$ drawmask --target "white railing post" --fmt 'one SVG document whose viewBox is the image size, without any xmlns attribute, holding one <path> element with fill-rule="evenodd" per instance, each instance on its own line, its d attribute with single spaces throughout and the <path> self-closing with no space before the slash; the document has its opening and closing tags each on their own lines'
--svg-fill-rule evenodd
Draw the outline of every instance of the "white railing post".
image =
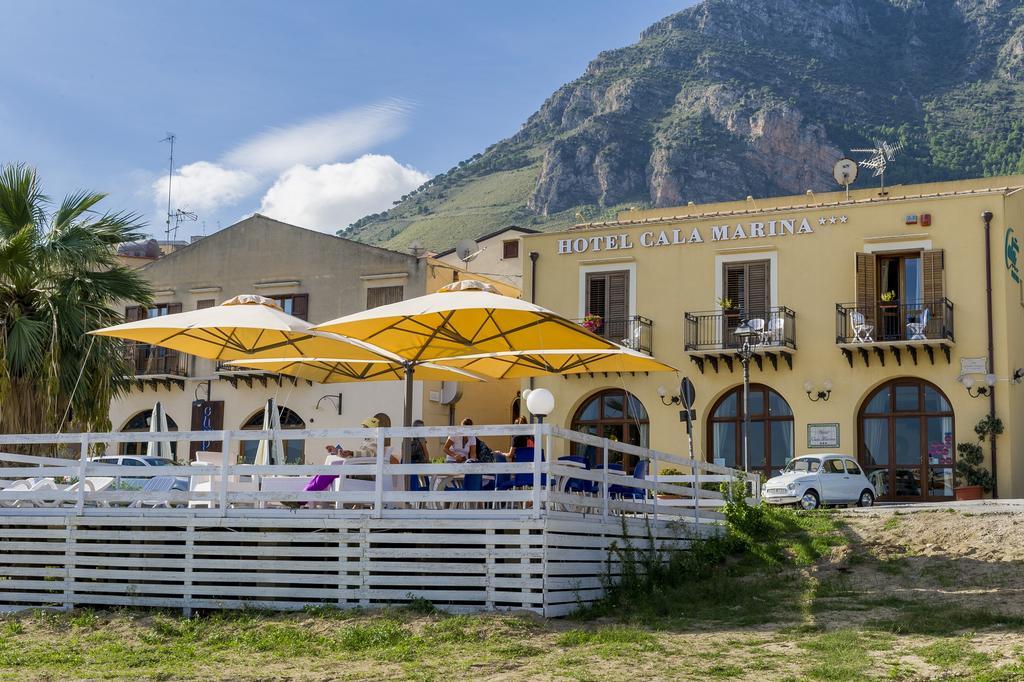
<svg viewBox="0 0 1024 682">
<path fill-rule="evenodd" d="M 373 514 L 374 518 L 378 518 L 382 517 L 383 501 L 384 475 L 383 469 L 384 465 L 384 430 L 378 427 L 377 431 L 376 450 L 376 467 L 374 493 Z"/>
<path fill-rule="evenodd" d="M 543 445 L 542 436 L 545 427 L 539 422 L 535 424 L 534 435 L 533 464 L 533 485 L 532 494 L 533 506 L 532 517 L 540 517 L 540 509 L 541 493 L 540 489 L 541 481 L 541 459 L 543 455 L 542 448 Z"/>
<path fill-rule="evenodd" d="M 86 470 L 89 446 L 87 433 L 82 433 L 80 443 L 80 454 L 76 509 L 76 514 L 81 515 L 84 509 L 86 485 Z"/>
<path fill-rule="evenodd" d="M 655 483 L 653 506 L 653 513 L 654 521 L 658 522 L 658 504 L 659 482 L 658 461 L 656 456 L 650 456 L 650 452 L 648 449 L 648 467 L 650 467 L 653 462 L 654 466 L 654 485 Z M 644 489 L 645 497 L 647 493 L 646 489 Z"/>
<path fill-rule="evenodd" d="M 609 461 L 609 451 L 607 438 L 604 440 L 603 455 L 602 486 L 603 506 L 602 515 L 603 521 L 607 521 L 609 509 L 608 475 Z"/>
<path fill-rule="evenodd" d="M 700 473 L 701 467 L 699 462 L 694 458 L 692 467 L 694 475 L 693 478 L 693 494 L 694 516 L 694 523 L 699 525 L 700 517 L 699 510 L 701 486 L 700 479 Z"/>
<path fill-rule="evenodd" d="M 545 450 L 547 454 L 544 464 L 544 468 L 547 474 L 547 485 L 545 488 L 545 499 L 544 501 L 545 509 L 551 509 L 551 494 L 554 484 L 554 477 L 551 473 L 551 468 L 554 462 L 549 459 L 553 454 L 553 437 L 550 424 L 547 426 L 548 430 L 546 437 Z"/>
<path fill-rule="evenodd" d="M 227 498 L 228 492 L 228 469 L 230 458 L 230 451 L 231 441 L 230 432 L 225 431 L 222 441 L 221 448 L 222 455 L 221 460 L 221 474 L 220 478 L 218 507 L 220 511 L 221 515 L 225 515 L 228 507 L 228 502 Z"/>
</svg>

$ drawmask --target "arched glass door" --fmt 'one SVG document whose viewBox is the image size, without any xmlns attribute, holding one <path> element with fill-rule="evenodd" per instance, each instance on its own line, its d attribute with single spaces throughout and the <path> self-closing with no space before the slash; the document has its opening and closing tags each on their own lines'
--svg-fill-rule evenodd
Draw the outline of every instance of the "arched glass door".
<svg viewBox="0 0 1024 682">
<path fill-rule="evenodd" d="M 284 440 L 283 445 L 285 452 L 285 464 L 304 464 L 304 440 Z M 282 429 L 305 429 L 305 423 L 300 416 L 288 408 L 279 406 L 280 421 Z M 253 464 L 260 441 L 243 441 L 241 445 L 240 462 L 247 464 Z M 252 415 L 242 426 L 242 430 L 259 430 L 263 429 L 264 410 L 260 410 Z M 275 460 L 274 464 L 282 463 Z"/>
<path fill-rule="evenodd" d="M 768 478 L 781 470 L 794 455 L 794 420 L 791 408 L 782 396 L 766 386 L 755 384 L 750 386 L 749 400 L 750 414 L 749 453 L 749 467 L 751 472 L 761 472 Z M 709 415 L 707 433 L 709 458 L 712 463 L 743 470 L 743 386 L 738 386 L 721 397 L 714 406 Z"/>
<path fill-rule="evenodd" d="M 637 397 L 622 389 L 609 389 L 594 394 L 584 401 L 574 416 L 571 426 L 572 430 L 643 447 L 647 447 L 649 443 L 649 417 L 646 409 Z M 591 446 L 578 446 L 576 454 L 587 457 L 593 467 L 600 464 L 604 453 L 599 453 Z M 631 472 L 636 458 L 629 455 L 619 458 L 619 453 L 610 454 L 610 461 L 620 461 L 627 472 Z"/>
<path fill-rule="evenodd" d="M 876 389 L 863 403 L 858 417 L 859 459 L 875 488 L 878 499 L 911 501 L 946 500 L 954 496 L 953 470 L 955 461 L 954 439 L 954 415 L 948 399 L 937 387 L 920 379 L 906 378 L 894 380 Z"/>
<path fill-rule="evenodd" d="M 123 432 L 149 432 L 151 427 L 152 410 L 145 410 L 137 413 L 131 417 L 121 430 Z M 146 455 L 148 448 L 148 443 L 120 443 L 120 455 Z M 178 427 L 174 419 L 166 415 L 168 431 L 177 431 Z M 170 445 L 172 457 L 176 457 L 177 443 L 172 440 Z"/>
</svg>

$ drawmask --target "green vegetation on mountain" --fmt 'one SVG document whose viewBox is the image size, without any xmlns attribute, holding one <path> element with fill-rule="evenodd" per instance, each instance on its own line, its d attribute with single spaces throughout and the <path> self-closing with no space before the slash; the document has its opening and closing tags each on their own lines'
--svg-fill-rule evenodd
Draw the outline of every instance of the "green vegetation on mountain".
<svg viewBox="0 0 1024 682">
<path fill-rule="evenodd" d="M 626 206 L 663 206 L 830 189 L 833 160 L 878 140 L 901 141 L 907 148 L 887 174 L 887 182 L 918 182 L 1024 172 L 1024 5 L 1019 0 L 708 0 L 653 24 L 634 45 L 600 54 L 581 77 L 557 90 L 516 134 L 435 177 L 385 211 L 356 221 L 345 236 L 401 248 L 414 240 L 438 249 L 511 223 L 541 229 L 559 229 L 579 221 L 606 218 Z M 877 182 L 864 172 L 858 186 Z"/>
</svg>

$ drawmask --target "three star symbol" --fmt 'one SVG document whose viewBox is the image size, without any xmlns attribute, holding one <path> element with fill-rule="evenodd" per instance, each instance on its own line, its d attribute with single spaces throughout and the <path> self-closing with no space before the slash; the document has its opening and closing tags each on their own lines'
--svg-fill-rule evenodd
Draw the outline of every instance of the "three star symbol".
<svg viewBox="0 0 1024 682">
<path fill-rule="evenodd" d="M 845 215 L 837 216 L 832 216 L 826 217 L 820 217 L 818 220 L 819 225 L 823 226 L 827 224 L 834 225 L 838 223 L 842 224 L 846 224 L 848 221 L 848 217 Z"/>
</svg>

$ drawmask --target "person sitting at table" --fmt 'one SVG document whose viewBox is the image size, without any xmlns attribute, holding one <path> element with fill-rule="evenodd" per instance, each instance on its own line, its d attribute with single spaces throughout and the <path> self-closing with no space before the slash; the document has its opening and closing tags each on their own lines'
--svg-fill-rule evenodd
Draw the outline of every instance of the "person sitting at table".
<svg viewBox="0 0 1024 682">
<path fill-rule="evenodd" d="M 412 464 L 424 464 L 429 463 L 429 453 L 426 439 L 421 437 L 416 437 L 411 439 L 410 458 Z M 413 427 L 422 427 L 425 425 L 422 419 L 416 419 L 413 423 Z"/>
<path fill-rule="evenodd" d="M 533 437 L 529 435 L 517 435 L 512 438 L 510 450 L 506 453 L 501 453 L 511 462 L 514 458 L 515 449 L 522 448 L 533 447 Z M 513 421 L 513 425 L 525 425 L 529 423 L 525 416 L 521 415 Z"/>
<path fill-rule="evenodd" d="M 471 460 L 476 460 L 476 436 L 449 436 L 444 444 L 443 449 L 446 455 L 446 463 L 461 463 Z M 462 420 L 462 426 L 473 426 L 473 421 L 469 418 Z"/>
</svg>

